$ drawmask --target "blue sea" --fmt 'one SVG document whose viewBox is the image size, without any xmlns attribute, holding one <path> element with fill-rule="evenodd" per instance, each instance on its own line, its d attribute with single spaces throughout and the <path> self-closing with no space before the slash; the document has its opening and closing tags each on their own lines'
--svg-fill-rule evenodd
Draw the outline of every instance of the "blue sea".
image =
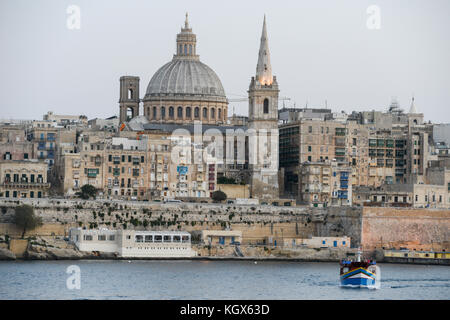
<svg viewBox="0 0 450 320">
<path fill-rule="evenodd" d="M 450 266 L 439 266 L 388 264 L 379 264 L 381 271 L 381 285 L 379 289 L 352 289 L 339 287 L 339 265 L 334 263 L 279 262 L 265 261 L 202 261 L 97 261 L 26 261 L 0 262 L 0 299 L 172 299 L 235 299 L 239 300 L 268 299 L 373 299 L 377 300 L 432 299 L 450 299 Z M 67 274 L 68 268 L 78 272 Z"/>
</svg>

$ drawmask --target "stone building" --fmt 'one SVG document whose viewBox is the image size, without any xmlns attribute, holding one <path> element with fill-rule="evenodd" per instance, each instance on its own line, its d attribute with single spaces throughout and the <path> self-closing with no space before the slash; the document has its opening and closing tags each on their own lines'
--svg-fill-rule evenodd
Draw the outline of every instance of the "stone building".
<svg viewBox="0 0 450 320">
<path fill-rule="evenodd" d="M 50 185 L 47 181 L 47 166 L 44 162 L 36 160 L 0 160 L 0 197 L 13 198 L 43 198 L 48 196 Z"/>
<path fill-rule="evenodd" d="M 58 129 L 55 122 L 47 120 L 43 121 L 33 121 L 31 125 L 26 132 L 27 136 L 27 140 L 33 144 L 33 158 L 45 161 L 48 164 L 49 168 L 53 165 L 55 157 L 56 145 L 57 137 L 58 133 Z"/>
<path fill-rule="evenodd" d="M 82 115 L 59 115 L 55 114 L 51 111 L 48 111 L 43 117 L 44 122 L 45 121 L 50 121 L 54 122 L 58 125 L 61 126 L 65 126 L 70 125 L 79 124 L 83 126 L 87 125 L 88 120 L 86 116 Z"/>
<path fill-rule="evenodd" d="M 0 128 L 0 160 L 24 160 L 33 158 L 33 144 L 26 140 L 25 129 L 25 125 L 2 125 Z"/>
<path fill-rule="evenodd" d="M 297 196 L 302 203 L 317 207 L 326 207 L 330 205 L 352 205 L 352 188 L 351 177 L 352 169 L 349 167 L 339 166 L 337 162 L 328 160 L 321 162 L 304 162 L 300 167 L 299 173 L 298 194 Z"/>
</svg>

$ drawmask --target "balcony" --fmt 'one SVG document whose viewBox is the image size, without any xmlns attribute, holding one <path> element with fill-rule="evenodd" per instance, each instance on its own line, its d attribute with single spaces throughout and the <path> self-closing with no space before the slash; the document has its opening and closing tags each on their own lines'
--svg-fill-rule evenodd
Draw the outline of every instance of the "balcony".
<svg viewBox="0 0 450 320">
<path fill-rule="evenodd" d="M 50 183 L 38 182 L 12 182 L 4 181 L 0 186 L 8 188 L 26 189 L 33 188 L 48 188 L 50 187 Z"/>
</svg>

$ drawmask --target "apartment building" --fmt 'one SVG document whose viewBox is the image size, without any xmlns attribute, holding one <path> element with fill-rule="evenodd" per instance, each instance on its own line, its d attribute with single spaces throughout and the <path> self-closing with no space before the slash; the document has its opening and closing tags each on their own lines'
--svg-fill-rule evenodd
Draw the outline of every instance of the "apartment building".
<svg viewBox="0 0 450 320">
<path fill-rule="evenodd" d="M 0 197 L 11 198 L 40 198 L 47 197 L 50 186 L 47 180 L 47 164 L 41 161 L 35 160 L 0 160 Z"/>
</svg>

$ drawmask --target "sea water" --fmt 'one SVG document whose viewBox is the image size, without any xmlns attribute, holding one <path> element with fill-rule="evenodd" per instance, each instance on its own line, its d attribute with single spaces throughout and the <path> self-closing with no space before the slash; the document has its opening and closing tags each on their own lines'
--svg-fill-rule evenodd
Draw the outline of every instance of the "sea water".
<svg viewBox="0 0 450 320">
<path fill-rule="evenodd" d="M 339 263 L 317 263 L 260 261 L 256 264 L 252 261 L 130 261 L 88 261 L 24 261 L 0 262 L 0 299 L 239 299 L 405 299 L 450 299 L 450 266 L 409 265 L 403 264 L 377 264 L 383 274 L 378 290 L 340 288 Z M 71 270 L 79 270 L 79 289 L 67 284 L 74 275 Z"/>
</svg>

